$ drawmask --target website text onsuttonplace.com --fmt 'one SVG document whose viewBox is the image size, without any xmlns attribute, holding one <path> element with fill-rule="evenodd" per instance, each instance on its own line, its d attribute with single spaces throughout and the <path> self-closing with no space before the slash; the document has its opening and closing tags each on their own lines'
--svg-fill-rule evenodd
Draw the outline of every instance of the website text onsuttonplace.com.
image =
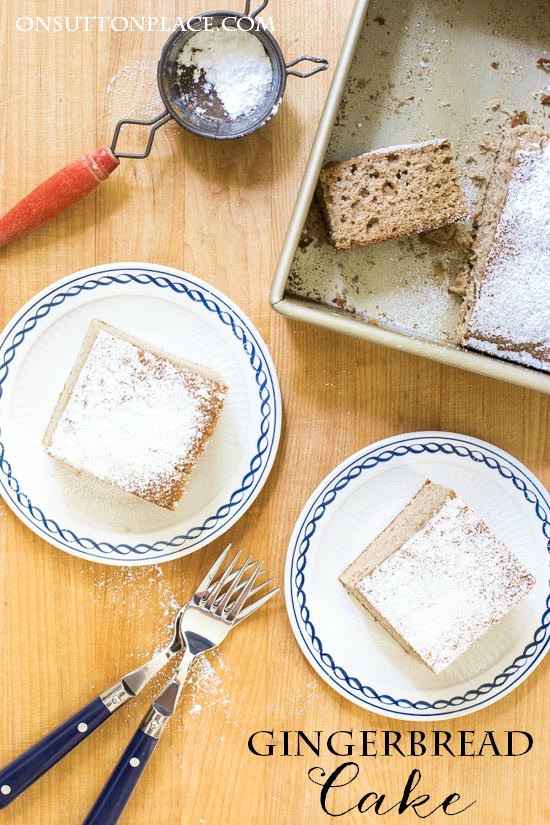
<svg viewBox="0 0 550 825">
<path fill-rule="evenodd" d="M 214 28 L 214 17 L 210 15 L 195 16 L 188 19 L 151 16 L 121 16 L 20 16 L 15 21 L 15 28 L 21 32 L 39 32 L 48 33 L 71 32 L 128 32 L 133 31 L 148 32 L 161 31 L 169 33 L 177 30 L 192 31 Z M 242 31 L 249 31 L 255 27 L 274 32 L 275 28 L 272 17 L 257 16 L 255 19 L 237 14 L 224 18 L 221 23 L 222 29 L 237 28 Z"/>
</svg>

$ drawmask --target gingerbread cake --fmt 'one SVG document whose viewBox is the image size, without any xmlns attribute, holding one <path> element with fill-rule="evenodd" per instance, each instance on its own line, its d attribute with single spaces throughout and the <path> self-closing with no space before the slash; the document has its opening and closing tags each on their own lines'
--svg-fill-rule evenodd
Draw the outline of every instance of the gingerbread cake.
<svg viewBox="0 0 550 825">
<path fill-rule="evenodd" d="M 469 218 L 469 213 L 458 180 L 454 157 L 448 140 L 434 140 L 422 143 L 378 149 L 344 161 L 329 162 L 321 170 L 317 192 L 328 226 L 331 243 L 339 250 L 349 250 L 411 234 L 433 230 Z"/>
<path fill-rule="evenodd" d="M 165 353 L 102 322 L 96 320 L 91 323 L 74 366 L 53 413 L 44 437 L 44 445 L 50 455 L 79 471 L 84 471 L 127 492 L 167 509 L 174 510 L 182 496 L 192 471 L 201 457 L 221 414 L 227 388 L 211 371 Z"/>
<path fill-rule="evenodd" d="M 458 343 L 472 349 L 546 371 L 550 371 L 550 136 L 539 126 L 520 126 L 510 130 L 503 143 L 482 211 L 473 250 L 472 264 L 457 335 Z"/>
<path fill-rule="evenodd" d="M 534 579 L 509 549 L 455 492 L 427 480 L 418 493 L 390 524 L 341 575 L 340 580 L 352 596 L 377 619 L 406 651 L 437 674 L 450 665 L 508 613 L 534 585 Z"/>
</svg>

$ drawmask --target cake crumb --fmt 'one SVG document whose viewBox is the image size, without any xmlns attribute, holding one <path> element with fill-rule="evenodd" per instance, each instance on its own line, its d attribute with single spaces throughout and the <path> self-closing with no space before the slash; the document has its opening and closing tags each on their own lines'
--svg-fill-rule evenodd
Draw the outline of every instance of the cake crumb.
<svg viewBox="0 0 550 825">
<path fill-rule="evenodd" d="M 496 151 L 495 147 L 491 144 L 490 144 L 486 138 L 482 138 L 479 142 L 479 148 L 480 152 L 485 154 L 488 153 L 495 153 Z"/>
<path fill-rule="evenodd" d="M 514 128 L 520 125 L 524 125 L 528 123 L 528 115 L 526 111 L 522 110 L 523 111 L 515 112 L 512 116 L 510 123 L 511 127 Z"/>
</svg>

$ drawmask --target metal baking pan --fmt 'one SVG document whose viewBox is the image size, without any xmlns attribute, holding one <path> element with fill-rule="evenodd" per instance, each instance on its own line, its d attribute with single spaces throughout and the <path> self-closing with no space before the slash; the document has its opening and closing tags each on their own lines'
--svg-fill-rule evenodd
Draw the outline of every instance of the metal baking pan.
<svg viewBox="0 0 550 825">
<path fill-rule="evenodd" d="M 462 300 L 448 289 L 468 257 L 469 224 L 425 236 L 413 236 L 348 252 L 339 252 L 331 248 L 314 194 L 321 166 L 328 160 L 348 158 L 374 148 L 448 137 L 456 156 L 461 184 L 473 215 L 480 206 L 503 130 L 514 116 L 549 125 L 550 107 L 542 105 L 541 94 L 549 91 L 550 78 L 536 60 L 550 56 L 546 40 L 548 0 L 525 0 L 519 5 L 504 0 L 401 0 L 357 0 L 272 284 L 269 302 L 282 315 L 550 394 L 550 374 L 463 349 L 453 342 Z"/>
</svg>

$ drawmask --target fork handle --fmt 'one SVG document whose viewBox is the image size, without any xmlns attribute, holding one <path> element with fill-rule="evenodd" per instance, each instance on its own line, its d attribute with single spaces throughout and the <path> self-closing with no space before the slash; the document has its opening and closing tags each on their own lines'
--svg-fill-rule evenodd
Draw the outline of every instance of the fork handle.
<svg viewBox="0 0 550 825">
<path fill-rule="evenodd" d="M 135 733 L 91 810 L 82 825 L 116 825 L 120 818 L 158 742 L 158 738 L 152 736 L 144 732 L 143 725 Z"/>
<path fill-rule="evenodd" d="M 65 721 L 0 771 L 0 810 L 8 805 L 111 716 L 111 712 L 102 699 L 97 697 Z"/>
</svg>

